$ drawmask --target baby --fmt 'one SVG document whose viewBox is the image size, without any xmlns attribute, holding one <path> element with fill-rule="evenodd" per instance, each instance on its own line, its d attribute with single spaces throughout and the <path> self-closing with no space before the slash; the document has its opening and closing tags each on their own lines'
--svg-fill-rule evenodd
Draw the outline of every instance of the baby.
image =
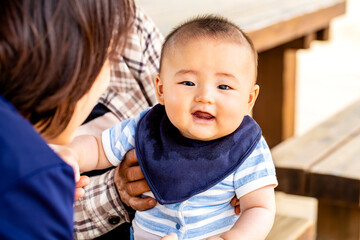
<svg viewBox="0 0 360 240">
<path fill-rule="evenodd" d="M 135 118 L 124 121 L 103 132 L 102 139 L 98 141 L 94 136 L 78 136 L 70 146 L 76 153 L 81 172 L 118 165 L 128 151 L 134 148 L 141 168 L 151 190 L 146 196 L 155 196 L 158 202 L 155 208 L 145 211 L 137 211 L 133 223 L 134 239 L 158 239 L 171 233 L 176 233 L 179 239 L 265 239 L 273 224 L 275 213 L 274 188 L 277 184 L 274 167 L 269 149 L 256 122 L 249 116 L 259 92 L 259 87 L 256 83 L 257 69 L 257 54 L 250 39 L 234 24 L 223 18 L 211 15 L 193 19 L 179 26 L 168 35 L 163 45 L 159 74 L 155 80 L 156 92 L 159 104 L 143 112 Z M 241 215 L 236 215 L 230 202 L 235 194 L 240 201 Z"/>
</svg>

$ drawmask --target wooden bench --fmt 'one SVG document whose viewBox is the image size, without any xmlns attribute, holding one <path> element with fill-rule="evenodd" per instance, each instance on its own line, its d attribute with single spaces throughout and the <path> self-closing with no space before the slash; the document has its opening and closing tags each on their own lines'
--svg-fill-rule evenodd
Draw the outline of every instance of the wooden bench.
<svg viewBox="0 0 360 240">
<path fill-rule="evenodd" d="M 298 196 L 286 194 L 280 192 L 276 192 L 276 202 L 277 212 L 274 223 L 273 227 L 266 240 L 311 240 L 315 239 L 316 218 L 317 214 L 317 200 L 313 198 L 307 197 Z"/>
<path fill-rule="evenodd" d="M 314 197 L 318 199 L 317 238 L 319 239 L 360 240 L 360 204 L 360 99 L 342 111 L 314 128 L 302 136 L 292 138 L 278 145 L 272 149 L 272 154 L 277 171 L 277 175 L 279 183 L 277 190 L 292 194 Z"/>
</svg>

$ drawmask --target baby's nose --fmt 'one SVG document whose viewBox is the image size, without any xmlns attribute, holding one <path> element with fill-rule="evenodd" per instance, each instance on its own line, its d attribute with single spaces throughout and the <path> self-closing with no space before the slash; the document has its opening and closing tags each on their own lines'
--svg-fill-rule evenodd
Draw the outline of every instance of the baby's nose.
<svg viewBox="0 0 360 240">
<path fill-rule="evenodd" d="M 195 101 L 198 102 L 209 104 L 213 104 L 215 101 L 213 95 L 210 90 L 206 88 L 202 88 L 198 93 L 195 98 Z"/>
</svg>

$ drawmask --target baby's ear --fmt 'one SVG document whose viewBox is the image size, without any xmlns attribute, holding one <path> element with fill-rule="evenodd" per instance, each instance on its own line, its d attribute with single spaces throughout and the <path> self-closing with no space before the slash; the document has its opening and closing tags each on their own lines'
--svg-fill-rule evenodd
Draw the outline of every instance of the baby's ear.
<svg viewBox="0 0 360 240">
<path fill-rule="evenodd" d="M 259 93 L 259 85 L 255 84 L 251 90 L 249 95 L 248 104 L 248 113 L 250 113 L 251 112 L 257 98 Z"/>
<path fill-rule="evenodd" d="M 155 86 L 156 94 L 158 102 L 162 105 L 164 105 L 164 100 L 163 87 L 163 83 L 161 79 L 159 73 L 157 76 L 156 74 L 155 81 Z"/>
</svg>

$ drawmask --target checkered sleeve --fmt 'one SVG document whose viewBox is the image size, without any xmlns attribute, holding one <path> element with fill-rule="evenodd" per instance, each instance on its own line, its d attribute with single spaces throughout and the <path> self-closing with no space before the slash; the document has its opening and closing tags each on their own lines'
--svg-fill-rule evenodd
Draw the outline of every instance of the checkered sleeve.
<svg viewBox="0 0 360 240">
<path fill-rule="evenodd" d="M 153 105 L 157 102 L 155 94 L 154 83 L 155 77 L 158 73 L 163 37 L 158 29 L 152 21 L 141 9 L 137 9 L 136 16 L 133 29 L 127 39 L 126 47 L 123 52 L 118 54 L 117 57 L 112 58 L 111 65 L 111 77 L 109 86 L 107 90 L 100 99 L 100 102 L 106 106 L 121 120 L 127 119 L 138 114 L 143 110 Z"/>
<path fill-rule="evenodd" d="M 119 120 L 124 120 L 135 116 L 156 103 L 156 100 L 153 80 L 158 72 L 161 49 L 163 37 L 155 25 L 141 9 L 137 9 L 133 29 L 128 37 L 127 45 L 122 53 L 119 52 L 117 59 L 112 60 L 111 65 L 111 76 L 110 85 L 99 101 L 110 109 L 112 113 L 116 115 Z M 115 228 L 125 222 L 130 222 L 129 217 L 119 197 L 113 180 L 114 170 L 99 176 L 93 177 L 91 183 L 85 189 L 86 193 L 84 197 L 75 202 L 75 226 L 74 235 L 75 239 L 91 239 L 104 234 Z M 119 218 L 119 221 L 113 221 L 109 219 Z"/>
<path fill-rule="evenodd" d="M 75 202 L 74 227 L 74 239 L 92 239 L 108 232 L 125 222 L 130 222 L 128 214 L 120 199 L 113 180 L 115 169 L 103 174 L 92 178 L 91 183 L 85 187 L 85 196 Z"/>
</svg>

